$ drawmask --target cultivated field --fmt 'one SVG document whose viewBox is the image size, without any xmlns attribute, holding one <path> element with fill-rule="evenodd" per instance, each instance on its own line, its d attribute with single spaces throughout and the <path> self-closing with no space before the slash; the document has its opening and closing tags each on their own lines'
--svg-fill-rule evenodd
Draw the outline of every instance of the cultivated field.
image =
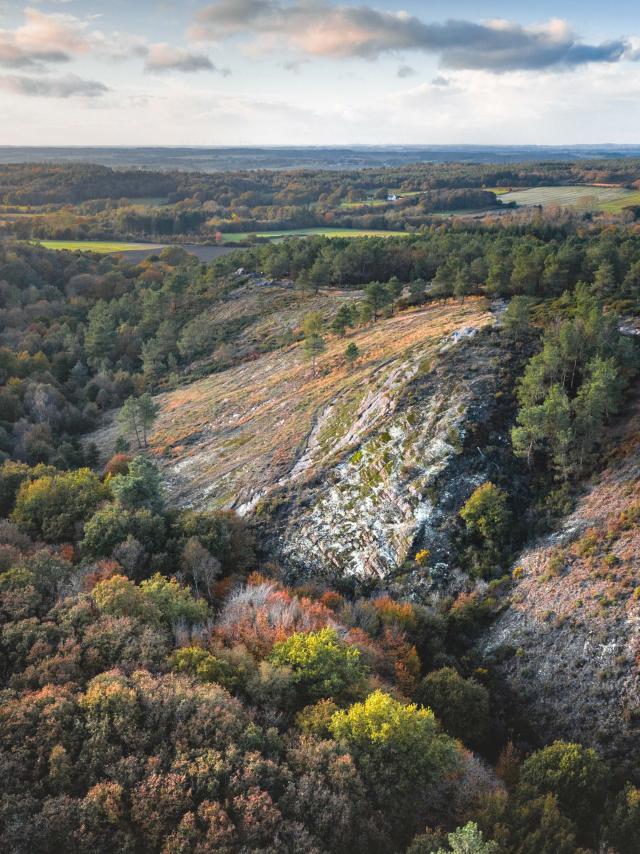
<svg viewBox="0 0 640 854">
<path fill-rule="evenodd" d="M 410 232 L 377 230 L 364 230 L 344 228 L 326 228 L 319 227 L 315 228 L 275 231 L 271 232 L 259 232 L 252 234 L 246 232 L 238 233 L 223 233 L 223 241 L 228 242 L 246 242 L 250 236 L 254 236 L 263 239 L 282 239 L 288 237 L 319 235 L 331 238 L 342 237 L 356 238 L 361 237 L 383 237 L 406 236 Z"/>
<path fill-rule="evenodd" d="M 612 187 L 581 185 L 573 186 L 545 186 L 512 191 L 501 194 L 501 200 L 505 203 L 514 202 L 520 206 L 543 206 L 556 205 L 566 207 L 579 207 L 589 210 L 606 210 L 612 212 L 618 212 L 631 205 L 640 204 L 640 193 L 620 187 Z"/>
<path fill-rule="evenodd" d="M 123 252 L 161 250 L 164 245 L 157 244 L 133 243 L 110 241 L 74 241 L 52 240 L 44 240 L 42 241 L 32 241 L 37 243 L 45 248 L 55 250 L 82 251 L 93 252 L 101 254 L 107 254 Z"/>
</svg>

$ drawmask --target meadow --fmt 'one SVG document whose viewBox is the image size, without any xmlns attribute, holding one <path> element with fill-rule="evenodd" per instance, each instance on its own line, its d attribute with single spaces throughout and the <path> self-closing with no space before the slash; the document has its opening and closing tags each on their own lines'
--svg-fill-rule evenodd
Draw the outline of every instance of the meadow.
<svg viewBox="0 0 640 854">
<path fill-rule="evenodd" d="M 164 247 L 159 244 L 133 243 L 112 241 L 84 241 L 45 240 L 41 241 L 31 241 L 47 249 L 58 250 L 94 252 L 100 254 L 109 254 L 121 252 L 143 251 L 156 249 L 160 250 Z"/>
<path fill-rule="evenodd" d="M 568 207 L 579 207 L 592 210 L 601 210 L 616 213 L 631 205 L 640 204 L 640 192 L 633 191 L 622 187 L 608 186 L 576 185 L 566 186 L 543 186 L 506 192 L 501 194 L 501 200 L 505 203 L 514 202 L 520 206 L 540 206 L 556 205 Z"/>
<path fill-rule="evenodd" d="M 329 228 L 317 227 L 302 229 L 284 230 L 269 232 L 259 232 L 252 234 L 247 232 L 227 233 L 222 234 L 223 242 L 230 243 L 246 242 L 254 236 L 260 239 L 282 239 L 288 237 L 293 237 L 319 235 L 330 238 L 345 237 L 357 238 L 362 237 L 388 237 L 407 236 L 411 232 L 396 231 L 338 228 Z"/>
</svg>

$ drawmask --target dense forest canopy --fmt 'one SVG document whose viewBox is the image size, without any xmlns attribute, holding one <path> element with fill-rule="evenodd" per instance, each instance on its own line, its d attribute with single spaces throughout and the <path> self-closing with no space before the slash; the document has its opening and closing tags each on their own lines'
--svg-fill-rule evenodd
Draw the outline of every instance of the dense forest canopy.
<svg viewBox="0 0 640 854">
<path fill-rule="evenodd" d="M 123 256 L 51 250 L 9 239 L 0 246 L 0 836 L 3 850 L 14 852 L 271 852 L 456 854 L 573 854 L 605 851 L 634 854 L 640 829 L 640 760 L 632 755 L 622 768 L 608 765 L 594 748 L 575 742 L 542 743 L 513 711 L 507 689 L 478 659 L 476 640 L 500 612 L 513 579 L 508 570 L 528 534 L 523 514 L 542 528 L 571 502 L 583 479 L 598 469 L 611 425 L 632 393 L 639 363 L 637 343 L 624 330 L 640 313 L 640 235 L 633 223 L 539 213 L 526 219 L 424 222 L 420 232 L 396 237 L 356 239 L 313 237 L 252 246 L 206 265 L 176 246 L 133 264 Z M 455 597 L 392 596 L 385 585 L 291 578 L 262 551 L 260 521 L 226 512 L 172 507 L 146 439 L 159 410 L 154 393 L 299 343 L 314 375 L 327 339 L 436 305 L 462 303 L 469 297 L 488 300 L 500 318 L 495 339 L 524 366 L 514 383 L 508 470 L 477 486 L 451 521 L 456 562 L 464 569 L 466 589 Z M 585 181 L 637 182 L 637 161 L 499 166 L 455 164 L 346 172 L 265 172 L 204 175 L 41 165 L 0 167 L 0 195 L 6 206 L 51 205 L 52 222 L 63 215 L 56 205 L 72 205 L 68 217 L 133 217 L 135 211 L 118 200 L 162 196 L 184 215 L 179 231 L 210 201 L 225 211 L 241 203 L 250 211 L 362 200 L 394 189 L 433 193 L 443 204 L 490 186 Z M 242 337 L 254 316 L 223 314 L 239 288 L 279 282 L 290 299 L 303 303 L 320 290 L 338 290 L 354 297 L 330 315 L 310 311 L 296 328 L 267 327 L 258 342 Z M 86 435 L 112 411 L 123 431 L 105 465 Z M 528 505 L 516 508 L 508 491 L 511 472 L 516 472 Z M 421 550 L 411 558 L 411 571 L 426 571 L 429 554 Z M 346 348 L 347 367 L 360 356 L 354 338 Z"/>
</svg>

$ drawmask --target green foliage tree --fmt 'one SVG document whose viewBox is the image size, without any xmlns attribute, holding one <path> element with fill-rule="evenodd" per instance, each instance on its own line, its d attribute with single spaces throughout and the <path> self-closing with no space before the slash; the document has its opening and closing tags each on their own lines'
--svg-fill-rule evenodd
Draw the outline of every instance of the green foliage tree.
<svg viewBox="0 0 640 854">
<path fill-rule="evenodd" d="M 572 820 L 581 831 L 594 828 L 603 799 L 606 775 L 604 764 L 593 749 L 584 747 L 577 743 L 556 741 L 550 745 L 534 753 L 526 759 L 521 768 L 518 792 L 521 799 L 532 799 L 550 794 L 554 795 L 562 812 Z"/>
<path fill-rule="evenodd" d="M 21 530 L 35 538 L 39 538 L 47 542 L 62 542 L 75 540 L 82 530 L 82 526 L 95 512 L 99 504 L 108 497 L 108 489 L 93 472 L 88 469 L 79 470 L 41 477 L 31 482 L 24 482 L 19 490 L 11 518 Z"/>
<path fill-rule="evenodd" d="M 471 556 L 475 571 L 481 574 L 491 573 L 504 557 L 505 548 L 508 544 L 511 516 L 508 506 L 508 498 L 505 492 L 490 482 L 486 482 L 474 490 L 461 509 L 460 514 L 472 543 Z"/>
<path fill-rule="evenodd" d="M 458 829 L 448 835 L 448 848 L 439 848 L 436 854 L 499 854 L 500 848 L 496 842 L 492 841 L 485 841 L 482 833 L 475 822 L 469 822 L 463 827 Z"/>
<path fill-rule="evenodd" d="M 453 285 L 453 293 L 460 301 L 463 304 L 466 297 L 471 293 L 472 285 L 471 275 L 469 269 L 465 264 L 457 271 Z"/>
<path fill-rule="evenodd" d="M 365 298 L 370 307 L 374 323 L 377 319 L 381 310 L 392 302 L 392 297 L 388 289 L 381 283 L 376 281 L 368 284 L 365 288 Z"/>
<path fill-rule="evenodd" d="M 361 655 L 358 649 L 341 641 L 334 629 L 327 628 L 314 632 L 294 634 L 284 641 L 275 644 L 269 659 L 274 664 L 290 668 L 293 673 L 293 680 L 300 698 L 300 705 L 304 706 L 323 698 L 332 698 L 339 702 L 351 698 L 361 690 L 366 670 L 361 660 Z"/>
<path fill-rule="evenodd" d="M 518 397 L 520 406 L 516 425 L 512 431 L 512 441 L 515 454 L 525 458 L 531 466 L 536 458 L 546 461 L 559 479 L 566 481 L 581 468 L 599 442 L 608 418 L 618 410 L 625 385 L 636 370 L 637 359 L 618 333 L 616 319 L 604 314 L 586 287 L 577 286 L 574 300 L 574 317 L 547 331 L 544 337 L 542 351 L 531 359 L 519 384 Z"/>
<path fill-rule="evenodd" d="M 465 679 L 449 666 L 429 673 L 423 680 L 418 690 L 418 698 L 422 704 L 432 710 L 447 732 L 475 748 L 482 746 L 488 734 L 490 719 L 490 699 L 488 690 L 473 679 Z"/>
<path fill-rule="evenodd" d="M 521 338 L 530 328 L 530 298 L 523 296 L 514 296 L 510 301 L 503 316 L 503 321 L 504 327 L 509 334 L 517 339 Z"/>
<path fill-rule="evenodd" d="M 82 553 L 89 557 L 106 557 L 111 556 L 115 548 L 131 537 L 144 546 L 146 552 L 153 553 L 160 551 L 166 543 L 166 521 L 162 516 L 153 514 L 149 509 L 127 510 L 111 502 L 100 509 L 84 524 L 84 536 L 81 543 Z"/>
<path fill-rule="evenodd" d="M 334 333 L 342 337 L 345 333 L 347 328 L 353 327 L 354 323 L 353 309 L 351 304 L 342 303 L 336 315 L 331 324 L 331 328 Z"/>
<path fill-rule="evenodd" d="M 157 419 L 160 409 L 159 405 L 155 403 L 150 394 L 146 393 L 139 397 L 131 396 L 126 400 L 117 416 L 118 422 L 125 432 L 135 435 L 138 448 L 147 447 L 148 443 L 148 433 Z"/>
<path fill-rule="evenodd" d="M 640 834 L 640 789 L 628 783 L 617 797 L 614 804 L 614 809 L 607 822 L 606 842 L 613 846 L 619 854 L 634 854 Z"/>
<path fill-rule="evenodd" d="M 168 579 L 156 572 L 150 579 L 142 582 L 139 586 L 122 575 L 115 575 L 108 579 L 97 584 L 91 594 L 100 612 L 117 617 L 133 617 L 146 622 L 159 623 L 171 626 L 184 622 L 190 625 L 205 622 L 209 610 L 205 601 L 195 599 L 187 588 L 180 586 L 175 579 Z"/>
<path fill-rule="evenodd" d="M 354 365 L 360 355 L 360 351 L 355 342 L 350 342 L 347 346 L 345 350 L 345 358 L 349 366 Z"/>
<path fill-rule="evenodd" d="M 440 732 L 433 711 L 412 705 L 405 705 L 384 692 L 377 690 L 368 696 L 366 700 L 334 714 L 328 727 L 334 738 L 352 754 L 377 803 L 392 817 L 395 833 L 407 842 L 416 830 L 416 817 L 424 803 L 427 787 L 438 782 L 455 768 L 459 760 L 458 748 L 453 740 Z"/>
<path fill-rule="evenodd" d="M 304 342 L 303 345 L 305 357 L 312 363 L 312 376 L 316 377 L 316 368 L 317 358 L 325 351 L 326 347 L 325 341 L 323 336 L 324 322 L 320 312 L 311 312 L 304 318 L 303 325 Z"/>
<path fill-rule="evenodd" d="M 157 464 L 141 456 L 136 456 L 128 465 L 128 469 L 126 473 L 115 475 L 110 482 L 110 486 L 113 496 L 121 506 L 128 510 L 148 509 L 153 513 L 160 513 L 164 506 L 161 476 Z"/>
</svg>

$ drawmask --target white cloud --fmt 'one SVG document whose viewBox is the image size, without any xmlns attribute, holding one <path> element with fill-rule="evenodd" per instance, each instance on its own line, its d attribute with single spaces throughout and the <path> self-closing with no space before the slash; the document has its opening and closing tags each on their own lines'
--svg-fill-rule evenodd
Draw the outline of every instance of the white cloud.
<svg viewBox="0 0 640 854">
<path fill-rule="evenodd" d="M 569 68 L 591 63 L 618 62 L 629 46 L 623 39 L 588 45 L 578 39 L 565 22 L 553 19 L 545 24 L 527 27 L 500 19 L 481 24 L 463 20 L 449 20 L 442 23 L 429 23 L 407 13 L 379 11 L 369 6 L 334 6 L 323 0 L 297 0 L 285 6 L 280 0 L 218 0 L 197 13 L 190 35 L 196 40 L 217 42 L 227 38 L 243 36 L 257 41 L 267 50 L 280 50 L 284 46 L 308 56 L 331 58 L 358 57 L 372 59 L 393 51 L 418 50 L 438 56 L 443 66 L 451 68 L 482 69 L 498 72 L 522 69 Z"/>
<path fill-rule="evenodd" d="M 73 74 L 60 77 L 38 77 L 19 75 L 10 75 L 0 76 L 0 89 L 14 95 L 21 95 L 33 97 L 58 98 L 63 99 L 78 96 L 89 98 L 96 98 L 104 95 L 109 91 L 107 86 L 97 81 L 85 80 Z"/>
<path fill-rule="evenodd" d="M 228 69 L 218 69 L 207 55 L 175 48 L 166 43 L 158 43 L 150 46 L 147 52 L 145 66 L 145 70 L 149 72 L 161 72 L 176 71 L 190 73 L 201 71 L 219 72 L 227 77 L 230 73 Z"/>
</svg>

